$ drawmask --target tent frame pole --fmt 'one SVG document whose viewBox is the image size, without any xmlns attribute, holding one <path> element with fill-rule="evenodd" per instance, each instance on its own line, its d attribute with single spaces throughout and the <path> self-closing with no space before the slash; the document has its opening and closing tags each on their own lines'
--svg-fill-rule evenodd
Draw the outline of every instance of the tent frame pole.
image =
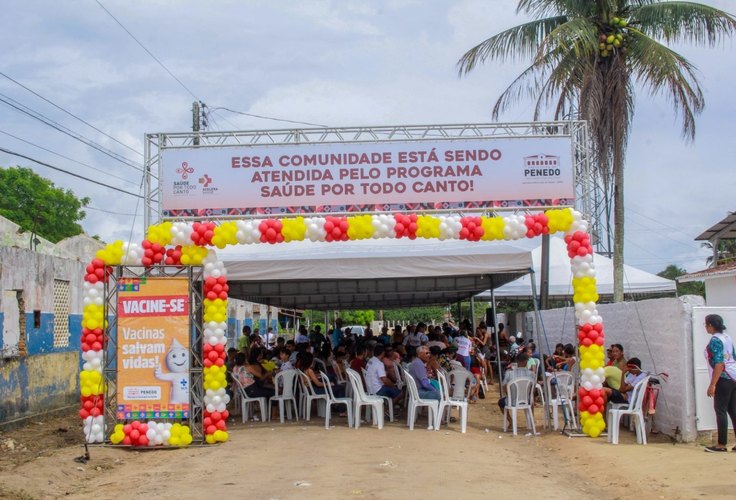
<svg viewBox="0 0 736 500">
<path fill-rule="evenodd" d="M 497 322 L 496 305 L 495 294 L 493 281 L 493 277 L 491 277 L 491 292 L 492 312 L 492 316 L 494 325 L 496 354 L 496 360 L 498 372 L 498 385 L 500 398 L 503 396 L 503 392 L 502 385 L 503 377 L 501 360 L 500 339 L 500 333 L 497 328 L 498 320 Z"/>
<path fill-rule="evenodd" d="M 475 331 L 475 298 L 471 296 L 470 301 L 470 314 L 471 318 L 470 322 L 471 326 L 471 330 L 470 335 L 473 336 Z"/>
<path fill-rule="evenodd" d="M 534 316 L 536 324 L 536 330 L 540 335 L 536 341 L 538 350 L 540 357 L 540 362 L 538 366 L 543 370 L 543 362 L 545 353 L 544 344 L 549 344 L 541 317 L 538 301 L 539 298 L 537 292 L 535 272 L 533 268 L 530 268 L 530 273 L 532 292 L 532 301 L 534 309 Z M 549 415 L 548 395 L 545 395 L 544 400 L 544 409 L 545 415 Z"/>
</svg>

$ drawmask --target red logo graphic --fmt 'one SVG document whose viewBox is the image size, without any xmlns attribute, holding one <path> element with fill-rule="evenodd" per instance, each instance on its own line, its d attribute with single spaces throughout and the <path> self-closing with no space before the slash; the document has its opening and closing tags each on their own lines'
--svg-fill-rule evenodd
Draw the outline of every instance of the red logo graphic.
<svg viewBox="0 0 736 500">
<path fill-rule="evenodd" d="M 183 162 L 180 168 L 179 168 L 175 171 L 182 176 L 180 177 L 184 180 L 187 180 L 189 175 L 193 173 L 194 172 L 194 168 L 189 166 L 187 162 Z"/>
<path fill-rule="evenodd" d="M 212 183 L 212 178 L 205 174 L 203 177 L 199 178 L 198 182 L 201 184 L 203 184 L 203 187 L 206 188 Z"/>
</svg>

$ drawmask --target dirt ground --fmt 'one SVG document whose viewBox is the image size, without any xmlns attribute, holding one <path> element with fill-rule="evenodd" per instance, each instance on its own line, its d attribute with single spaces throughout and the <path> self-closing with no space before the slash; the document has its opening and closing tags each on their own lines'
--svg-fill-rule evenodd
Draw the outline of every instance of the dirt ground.
<svg viewBox="0 0 736 500">
<path fill-rule="evenodd" d="M 387 424 L 381 431 L 366 425 L 357 430 L 347 428 L 344 417 L 335 419 L 335 427 L 325 431 L 323 419 L 297 423 L 259 422 L 240 423 L 240 418 L 230 424 L 230 441 L 221 445 L 168 450 L 137 451 L 111 447 L 90 447 L 91 460 L 80 464 L 73 459 L 82 455 L 80 421 L 73 415 L 32 422 L 20 429 L 0 433 L 0 498 L 26 499 L 35 498 L 195 498 L 225 494 L 232 498 L 275 499 L 308 498 L 479 498 L 483 497 L 594 498 L 734 498 L 736 453 L 708 454 L 695 444 L 674 444 L 668 438 L 654 437 L 647 446 L 636 445 L 633 434 L 622 429 L 621 445 L 608 445 L 605 439 L 572 438 L 548 431 L 535 438 L 522 429 L 517 437 L 501 432 L 501 414 L 488 399 L 471 407 L 467 434 L 460 434 L 458 422 L 436 432 L 426 430 L 426 420 L 420 419 L 414 431 L 409 431 L 404 420 Z"/>
</svg>

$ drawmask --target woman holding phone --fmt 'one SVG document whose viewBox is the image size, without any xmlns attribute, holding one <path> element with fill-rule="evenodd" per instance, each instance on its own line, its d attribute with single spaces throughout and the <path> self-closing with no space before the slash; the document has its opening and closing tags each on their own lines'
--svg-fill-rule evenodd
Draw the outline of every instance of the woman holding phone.
<svg viewBox="0 0 736 500">
<path fill-rule="evenodd" d="M 736 362 L 733 342 L 730 336 L 724 333 L 726 329 L 721 316 L 714 314 L 705 316 L 705 328 L 707 333 L 712 336 L 705 350 L 705 356 L 711 372 L 711 381 L 707 391 L 707 397 L 714 397 L 714 405 L 717 427 L 717 445 L 706 447 L 705 452 L 727 452 L 728 424 L 729 416 L 736 432 Z M 736 451 L 735 445 L 732 450 Z"/>
</svg>

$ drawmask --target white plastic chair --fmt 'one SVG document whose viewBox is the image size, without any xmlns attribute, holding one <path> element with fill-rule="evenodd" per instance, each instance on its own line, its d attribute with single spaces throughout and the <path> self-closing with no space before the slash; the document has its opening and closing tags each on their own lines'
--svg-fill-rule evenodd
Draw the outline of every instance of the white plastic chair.
<svg viewBox="0 0 736 500">
<path fill-rule="evenodd" d="M 619 439 L 619 428 L 621 416 L 630 415 L 636 430 L 636 435 L 637 443 L 647 445 L 645 422 L 642 407 L 645 393 L 650 377 L 646 377 L 635 385 L 630 394 L 629 404 L 616 409 L 609 410 L 608 415 L 608 441 L 618 445 Z"/>
<path fill-rule="evenodd" d="M 327 372 L 327 368 L 325 363 L 322 359 L 315 357 L 313 361 L 314 363 L 313 368 L 318 372 Z"/>
<path fill-rule="evenodd" d="M 548 395 L 548 405 L 552 412 L 553 429 L 557 431 L 559 427 L 558 408 L 562 408 L 563 414 L 567 414 L 567 418 L 571 419 L 573 428 L 577 428 L 577 423 L 575 415 L 575 407 L 573 402 L 573 398 L 575 394 L 575 380 L 573 374 L 569 372 L 557 372 L 550 375 L 546 380 L 546 391 Z M 552 384 L 556 379 L 556 384 Z"/>
<path fill-rule="evenodd" d="M 269 419 L 269 416 L 266 412 L 267 405 L 265 397 L 257 398 L 252 398 L 246 393 L 245 389 L 237 378 L 238 377 L 231 377 L 236 388 L 241 405 L 242 422 L 244 423 L 249 419 L 251 410 L 250 405 L 255 403 L 259 404 L 261 416 L 261 420 L 265 421 Z"/>
<path fill-rule="evenodd" d="M 320 376 L 323 384 L 324 384 L 328 398 L 326 402 L 325 415 L 325 429 L 329 429 L 329 425 L 331 416 L 331 409 L 332 405 L 345 405 L 347 409 L 348 426 L 353 427 L 353 401 L 349 398 L 336 398 L 333 393 L 331 384 L 328 377 L 324 372 L 320 372 Z"/>
<path fill-rule="evenodd" d="M 347 383 L 338 366 L 337 362 L 335 360 L 331 360 L 331 365 L 335 374 L 335 376 L 337 383 L 341 385 Z"/>
<path fill-rule="evenodd" d="M 373 423 L 378 425 L 379 430 L 383 428 L 384 419 L 383 414 L 383 399 L 375 396 L 369 396 L 366 394 L 359 374 L 351 369 L 346 370 L 353 392 L 354 416 L 354 425 L 356 429 L 360 427 L 360 407 L 365 406 L 372 407 Z"/>
<path fill-rule="evenodd" d="M 275 395 L 270 398 L 268 402 L 269 410 L 273 402 L 278 402 L 279 406 L 280 423 L 284 424 L 284 410 L 286 410 L 287 417 L 291 421 L 291 406 L 287 403 L 291 402 L 293 405 L 296 419 L 298 422 L 298 414 L 299 412 L 295 395 L 296 381 L 299 374 L 296 370 L 287 370 L 278 373 L 274 378 Z"/>
<path fill-rule="evenodd" d="M 536 429 L 532 410 L 533 406 L 533 394 L 536 383 L 533 379 L 519 378 L 509 382 L 506 386 L 506 405 L 504 409 L 504 433 L 508 428 L 508 421 L 506 417 L 509 412 L 511 413 L 513 431 L 513 435 L 517 435 L 517 412 L 522 411 L 526 413 L 527 419 L 527 427 L 531 427 L 533 435 L 536 435 Z"/>
<path fill-rule="evenodd" d="M 463 401 L 467 401 L 467 394 L 469 390 L 470 384 L 472 384 L 473 374 L 461 366 L 458 368 L 456 367 L 450 372 L 448 381 L 451 388 L 451 396 L 454 400 Z M 466 390 L 466 385 L 468 386 Z"/>
<path fill-rule="evenodd" d="M 405 386 L 405 382 L 402 371 L 403 371 L 399 362 L 393 361 L 393 367 L 395 375 L 396 380 L 396 384 L 399 389 L 401 389 Z"/>
<path fill-rule="evenodd" d="M 365 388 L 368 395 L 382 398 L 386 403 L 388 409 L 389 415 L 389 421 L 394 423 L 394 415 L 393 400 L 389 397 L 376 394 L 368 380 L 368 374 L 366 368 L 361 368 L 363 379 L 365 382 Z"/>
<path fill-rule="evenodd" d="M 450 397 L 449 390 L 449 385 L 444 370 L 440 369 L 438 372 L 438 376 L 441 392 L 441 398 L 438 410 L 438 419 L 437 417 L 435 428 L 439 429 L 443 416 L 445 410 L 447 410 L 446 424 L 449 425 L 453 406 L 459 408 L 459 411 L 461 419 L 461 432 L 465 434 L 467 425 L 468 402 L 464 400 L 455 400 Z"/>
<path fill-rule="evenodd" d="M 439 418 L 439 408 L 440 400 L 420 399 L 416 382 L 409 372 L 404 371 L 404 376 L 408 389 L 409 395 L 409 399 L 407 421 L 410 430 L 413 430 L 417 414 L 418 407 L 428 407 L 428 429 L 439 428 L 434 426 Z"/>
<path fill-rule="evenodd" d="M 456 369 L 465 369 L 464 365 L 460 362 L 456 360 L 450 360 L 449 362 L 452 367 L 453 367 L 453 371 Z"/>
<path fill-rule="evenodd" d="M 312 402 L 317 401 L 318 405 L 320 405 L 320 400 L 325 407 L 328 403 L 329 397 L 327 393 L 321 394 L 316 393 L 308 376 L 300 370 L 298 370 L 302 382 L 302 386 L 304 389 L 304 401 L 305 405 L 302 409 L 304 418 L 308 421 L 311 420 L 311 410 Z M 318 408 L 318 416 L 319 414 L 319 407 Z"/>
</svg>

